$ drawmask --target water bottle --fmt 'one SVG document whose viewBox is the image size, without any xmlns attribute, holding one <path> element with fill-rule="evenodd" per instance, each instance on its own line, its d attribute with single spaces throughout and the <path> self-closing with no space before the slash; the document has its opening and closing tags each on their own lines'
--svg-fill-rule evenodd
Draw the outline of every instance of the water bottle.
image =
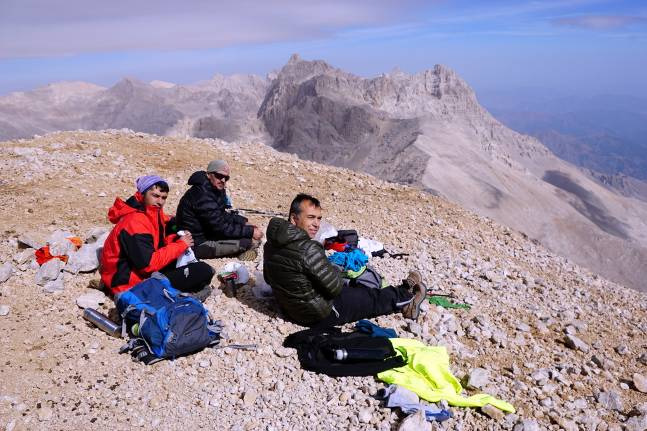
<svg viewBox="0 0 647 431">
<path fill-rule="evenodd" d="M 121 336 L 121 326 L 114 322 L 106 316 L 92 308 L 85 308 L 83 312 L 83 318 L 96 326 L 100 329 L 112 336 L 120 338 Z"/>
<path fill-rule="evenodd" d="M 198 262 L 191 247 L 188 247 L 181 256 L 177 259 L 176 268 L 182 267 L 187 265 L 191 263 Z M 187 233 L 183 230 L 177 231 L 177 235 L 181 237 Z"/>
<path fill-rule="evenodd" d="M 348 356 L 348 353 L 346 349 L 337 349 L 333 350 L 334 359 L 341 362 L 346 360 Z"/>
<path fill-rule="evenodd" d="M 341 362 L 349 362 L 356 361 L 360 362 L 369 361 L 379 361 L 385 359 L 385 352 L 381 349 L 343 348 L 338 348 L 336 349 L 332 349 L 333 360 Z"/>
</svg>

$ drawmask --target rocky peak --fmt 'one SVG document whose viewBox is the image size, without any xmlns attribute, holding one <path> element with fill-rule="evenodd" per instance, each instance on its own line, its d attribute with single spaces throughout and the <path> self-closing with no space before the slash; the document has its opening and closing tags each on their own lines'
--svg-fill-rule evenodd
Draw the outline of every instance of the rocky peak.
<svg viewBox="0 0 647 431">
<path fill-rule="evenodd" d="M 452 69 L 442 65 L 437 65 L 433 68 L 414 75 L 408 74 L 397 69 L 388 74 L 372 79 L 366 80 L 365 85 L 368 101 L 377 108 L 399 116 L 408 118 L 429 115 L 439 116 L 444 115 L 452 115 L 458 112 L 469 112 L 483 116 L 485 112 L 480 106 L 473 91 L 466 82 L 459 77 Z"/>
<path fill-rule="evenodd" d="M 402 118 L 412 118 L 427 115 L 440 116 L 469 111 L 475 114 L 484 115 L 484 111 L 477 102 L 473 89 L 451 69 L 442 65 L 437 65 L 432 69 L 413 75 L 408 74 L 395 67 L 391 72 L 372 79 L 365 79 L 333 67 L 321 60 L 307 61 L 294 54 L 276 76 L 266 98 L 266 102 L 273 101 L 278 102 L 277 96 L 289 98 L 307 94 L 321 96 L 336 100 L 345 100 L 349 103 L 358 104 L 367 104 L 376 109 L 384 111 Z M 265 102 L 260 111 L 270 109 L 269 104 Z M 301 87 L 299 91 L 287 89 Z"/>
<path fill-rule="evenodd" d="M 293 54 L 288 62 L 279 72 L 276 79 L 279 81 L 290 81 L 296 83 L 300 83 L 309 79 L 315 76 L 324 74 L 333 75 L 346 74 L 344 72 L 331 66 L 323 60 L 314 60 L 310 61 L 302 60 L 298 54 Z"/>
<path fill-rule="evenodd" d="M 107 90 L 109 94 L 120 97 L 132 97 L 136 92 L 149 91 L 154 89 L 151 85 L 135 78 L 130 77 L 126 77 L 121 80 Z"/>
</svg>

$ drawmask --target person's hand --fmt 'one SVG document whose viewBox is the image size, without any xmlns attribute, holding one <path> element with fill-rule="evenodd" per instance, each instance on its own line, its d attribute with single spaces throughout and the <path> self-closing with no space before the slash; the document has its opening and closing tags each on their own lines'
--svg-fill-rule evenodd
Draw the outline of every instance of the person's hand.
<svg viewBox="0 0 647 431">
<path fill-rule="evenodd" d="M 187 231 L 186 230 L 184 235 L 180 237 L 180 241 L 184 241 L 188 246 L 188 247 L 192 247 L 194 245 L 194 241 L 191 233 Z"/>
<path fill-rule="evenodd" d="M 263 237 L 263 233 L 258 227 L 254 226 L 253 227 L 254 229 L 252 238 L 255 240 L 261 240 Z"/>
</svg>

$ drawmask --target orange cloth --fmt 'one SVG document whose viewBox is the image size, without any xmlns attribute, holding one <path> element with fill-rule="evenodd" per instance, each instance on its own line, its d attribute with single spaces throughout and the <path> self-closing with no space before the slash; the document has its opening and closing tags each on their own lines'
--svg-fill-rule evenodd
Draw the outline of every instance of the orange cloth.
<svg viewBox="0 0 647 431">
<path fill-rule="evenodd" d="M 83 243 L 80 237 L 79 237 L 73 236 L 75 237 L 68 237 L 67 239 L 75 245 L 76 249 L 79 249 L 82 245 Z"/>
<path fill-rule="evenodd" d="M 68 256 L 64 255 L 56 256 L 51 255 L 49 248 L 49 246 L 44 246 L 37 250 L 36 250 L 35 254 L 36 260 L 39 265 L 42 265 L 48 261 L 52 259 L 57 258 L 63 261 L 63 262 L 67 262 Z"/>
<path fill-rule="evenodd" d="M 35 252 L 36 261 L 39 265 L 43 265 L 46 262 L 54 258 L 58 258 L 67 264 L 68 259 L 68 255 L 60 255 L 56 256 L 52 255 L 50 251 L 49 246 L 43 246 Z M 82 240 L 78 237 L 68 237 L 67 239 L 75 245 L 76 249 L 80 248 L 82 244 Z"/>
</svg>

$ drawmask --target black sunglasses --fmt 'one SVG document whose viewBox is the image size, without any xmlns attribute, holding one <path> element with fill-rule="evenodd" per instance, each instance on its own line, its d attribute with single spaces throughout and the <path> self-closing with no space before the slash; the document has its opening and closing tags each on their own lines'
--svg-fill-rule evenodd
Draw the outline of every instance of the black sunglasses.
<svg viewBox="0 0 647 431">
<path fill-rule="evenodd" d="M 215 176 L 218 179 L 222 181 L 226 182 L 230 180 L 230 176 L 221 174 L 217 172 L 211 172 L 211 174 Z"/>
</svg>

